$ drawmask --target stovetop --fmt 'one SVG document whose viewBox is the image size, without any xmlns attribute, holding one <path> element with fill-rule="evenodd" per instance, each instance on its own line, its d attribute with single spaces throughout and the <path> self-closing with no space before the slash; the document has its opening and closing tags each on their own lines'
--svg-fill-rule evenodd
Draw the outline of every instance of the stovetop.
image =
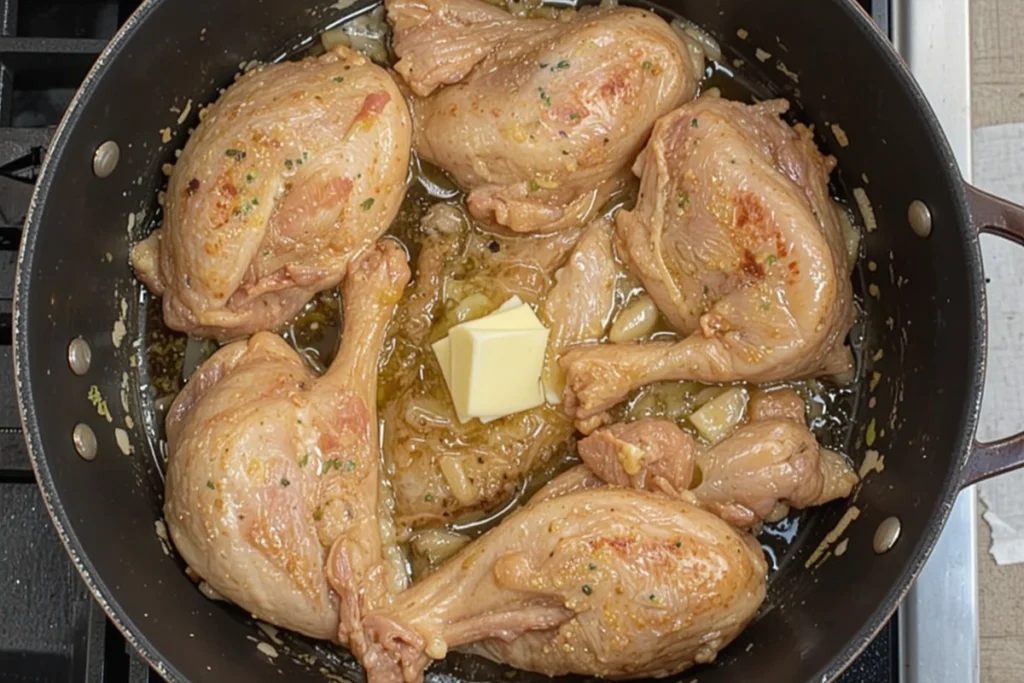
<svg viewBox="0 0 1024 683">
<path fill-rule="evenodd" d="M 159 681 L 158 676 L 130 649 L 85 588 L 60 543 L 42 503 L 26 453 L 15 398 L 11 354 L 11 318 L 17 249 L 33 186 L 53 130 L 94 59 L 141 0 L 0 0 L 0 527 L 4 539 L 0 547 L 0 682 L 37 683 L 59 681 L 98 683 Z M 839 680 L 843 683 L 895 683 L 901 680 L 900 669 L 899 629 L 895 617 Z M 889 31 L 894 7 L 889 0 L 858 0 L 884 30 Z"/>
</svg>

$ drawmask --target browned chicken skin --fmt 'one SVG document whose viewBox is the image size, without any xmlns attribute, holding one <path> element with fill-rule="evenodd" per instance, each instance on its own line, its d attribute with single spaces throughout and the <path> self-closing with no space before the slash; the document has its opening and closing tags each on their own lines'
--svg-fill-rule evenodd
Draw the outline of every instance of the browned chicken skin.
<svg viewBox="0 0 1024 683">
<path fill-rule="evenodd" d="M 387 0 L 388 18 L 394 28 L 395 69 L 414 92 L 415 148 L 420 156 L 442 167 L 468 192 L 467 205 L 474 218 L 517 232 L 551 231 L 585 224 L 613 190 L 643 144 L 657 118 L 694 96 L 703 67 L 703 55 L 652 12 L 627 7 L 580 11 L 566 21 L 540 18 L 519 18 L 480 0 Z"/>
<path fill-rule="evenodd" d="M 849 464 L 839 454 L 820 448 L 814 436 L 803 423 L 803 401 L 792 390 L 779 390 L 757 396 L 756 413 L 751 411 L 751 420 L 720 442 L 703 452 L 698 452 L 693 438 L 669 420 L 647 419 L 601 428 L 579 442 L 578 453 L 583 462 L 605 482 L 676 495 L 700 505 L 736 527 L 749 528 L 767 519 L 779 503 L 801 509 L 849 496 L 858 479 Z"/>
<path fill-rule="evenodd" d="M 375 241 L 393 220 L 404 195 L 412 130 L 406 102 L 388 73 L 352 50 L 340 48 L 319 58 L 263 66 L 246 73 L 208 109 L 184 149 L 169 180 L 164 226 L 136 247 L 131 257 L 137 274 L 153 292 L 163 297 L 164 320 L 170 328 L 202 336 L 231 338 L 277 327 L 291 318 L 318 292 L 338 285 L 352 257 Z"/>
<path fill-rule="evenodd" d="M 554 384 L 562 382 L 554 359 L 566 345 L 601 338 L 614 304 L 614 282 L 620 267 L 613 254 L 609 221 L 595 220 L 580 236 L 564 233 L 549 236 L 509 237 L 496 255 L 483 246 L 493 270 L 462 280 L 453 264 L 461 261 L 466 249 L 458 229 L 459 209 L 442 204 L 432 208 L 420 225 L 428 235 L 419 254 L 415 285 L 400 310 L 395 353 L 388 365 L 402 364 L 397 376 L 392 378 L 381 409 L 384 417 L 384 464 L 395 493 L 396 519 L 401 527 L 418 528 L 453 519 L 466 512 L 490 510 L 507 501 L 529 472 L 548 461 L 572 434 L 572 425 L 557 406 L 544 405 L 485 424 L 474 420 L 462 425 L 458 420 L 429 344 L 431 329 L 445 299 L 445 289 L 470 282 L 485 287 L 495 307 L 513 294 L 529 301 L 540 301 L 536 311 L 549 329 L 547 379 Z M 476 248 L 468 249 L 474 259 Z"/>
<path fill-rule="evenodd" d="M 370 683 L 413 683 L 421 680 L 426 665 L 456 647 L 522 669 L 553 675 L 573 673 L 606 677 L 666 676 L 713 659 L 749 622 L 765 596 L 766 565 L 760 548 L 751 536 L 733 529 L 713 515 L 682 501 L 634 490 L 611 488 L 573 490 L 555 497 L 542 491 L 532 502 L 460 552 L 436 572 L 401 595 L 393 607 L 368 615 L 364 622 L 375 650 L 373 658 L 381 666 L 368 672 Z"/>
<path fill-rule="evenodd" d="M 354 262 L 344 283 L 345 328 L 340 350 L 328 373 L 314 378 L 296 352 L 277 336 L 266 332 L 222 348 L 199 368 L 171 407 L 167 420 L 169 451 L 165 512 L 170 535 L 186 563 L 219 593 L 263 620 L 315 637 L 340 641 L 362 659 L 364 652 L 360 619 L 365 612 L 388 604 L 390 595 L 405 587 L 404 567 L 391 561 L 392 553 L 382 542 L 382 520 L 378 516 L 379 456 L 375 396 L 378 357 L 385 329 L 410 273 L 400 245 L 387 239 Z"/>
<path fill-rule="evenodd" d="M 605 419 L 605 411 L 639 386 L 660 380 L 739 381 L 762 382 L 842 373 L 850 368 L 850 352 L 842 344 L 854 318 L 846 252 L 837 214 L 829 198 L 827 182 L 835 161 L 818 153 L 808 130 L 800 125 L 791 128 L 778 117 L 788 106 L 782 99 L 749 106 L 706 95 L 660 119 L 633 171 L 643 178 L 636 209 L 616 213 L 617 231 L 625 257 L 663 314 L 685 338 L 680 341 L 579 347 L 563 354 L 561 362 L 568 379 L 565 403 L 582 428 L 590 429 Z"/>
</svg>

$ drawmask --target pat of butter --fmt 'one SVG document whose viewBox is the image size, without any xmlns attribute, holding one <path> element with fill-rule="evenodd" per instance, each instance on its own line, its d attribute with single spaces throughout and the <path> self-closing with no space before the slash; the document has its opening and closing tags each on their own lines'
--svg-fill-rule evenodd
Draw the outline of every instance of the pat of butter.
<svg viewBox="0 0 1024 683">
<path fill-rule="evenodd" d="M 450 328 L 449 336 L 435 342 L 432 346 L 453 401 L 458 418 L 462 424 L 476 417 L 485 423 L 539 405 L 545 401 L 540 379 L 544 361 L 548 332 L 530 307 L 514 296 L 492 314 Z"/>
<path fill-rule="evenodd" d="M 548 335 L 548 329 L 481 329 L 460 326 L 452 329 L 449 336 L 451 347 L 451 394 L 457 410 L 468 416 L 508 415 L 535 407 L 545 402 L 540 382 Z"/>
<path fill-rule="evenodd" d="M 446 336 L 433 344 L 432 348 L 439 364 L 445 384 L 451 394 L 450 345 L 450 339 Z M 518 296 L 513 296 L 488 316 L 514 309 L 524 304 Z M 474 417 L 465 415 L 459 411 L 458 406 L 455 406 L 457 417 L 462 424 L 469 422 Z M 491 416 L 477 416 L 479 420 L 485 424 L 500 418 L 503 415 L 495 415 Z"/>
<path fill-rule="evenodd" d="M 450 341 L 449 337 L 444 337 L 433 344 L 432 348 L 440 366 L 445 383 L 451 394 L 450 345 Z M 463 414 L 456 404 L 455 408 L 458 419 L 460 423 L 464 424 L 475 418 Z M 494 415 L 492 416 L 482 416 L 478 417 L 479 421 L 485 424 L 502 417 L 501 415 Z"/>
</svg>

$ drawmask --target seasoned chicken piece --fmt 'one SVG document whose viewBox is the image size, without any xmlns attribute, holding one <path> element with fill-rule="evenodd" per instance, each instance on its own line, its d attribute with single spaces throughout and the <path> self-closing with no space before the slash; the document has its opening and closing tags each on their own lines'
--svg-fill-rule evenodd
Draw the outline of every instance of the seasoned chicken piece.
<svg viewBox="0 0 1024 683">
<path fill-rule="evenodd" d="M 395 68 L 416 95 L 412 108 L 416 119 L 414 146 L 419 156 L 445 169 L 468 193 L 467 205 L 476 219 L 516 232 L 548 232 L 587 223 L 613 191 L 643 145 L 656 119 L 694 96 L 703 68 L 703 54 L 653 12 L 627 7 L 580 11 L 565 21 L 540 18 L 518 18 L 480 0 L 386 0 L 387 13 L 394 30 Z"/>
<path fill-rule="evenodd" d="M 804 425 L 786 419 L 770 418 L 742 426 L 720 443 L 697 456 L 697 467 L 700 473 L 700 483 L 692 491 L 703 506 L 737 527 L 750 527 L 766 519 L 779 502 L 797 509 L 821 505 L 834 499 L 848 496 L 858 480 L 851 467 L 838 455 L 820 448 L 814 436 Z M 833 455 L 845 466 L 839 470 L 826 466 L 833 464 Z M 826 488 L 826 474 L 831 478 Z"/>
<path fill-rule="evenodd" d="M 660 491 L 677 497 L 689 488 L 693 477 L 696 449 L 694 439 L 671 421 L 660 419 L 644 419 L 633 422 L 615 424 L 598 430 L 578 442 L 577 452 L 584 464 L 605 481 L 613 485 L 653 491 Z"/>
<path fill-rule="evenodd" d="M 760 548 L 750 535 L 734 529 L 710 513 L 673 498 L 626 489 L 604 488 L 578 491 L 531 502 L 457 554 L 440 569 L 401 595 L 392 607 L 368 615 L 364 621 L 378 667 L 368 672 L 370 683 L 415 683 L 431 659 L 441 659 L 455 647 L 522 669 L 550 675 L 577 674 L 612 678 L 667 676 L 713 659 L 748 623 L 765 597 L 766 564 Z"/>
<path fill-rule="evenodd" d="M 769 391 L 758 389 L 751 392 L 747 409 L 750 422 L 772 418 L 787 419 L 802 424 L 806 424 L 805 412 L 805 404 L 802 398 L 792 389 L 782 388 Z"/>
<path fill-rule="evenodd" d="M 639 386 L 662 380 L 694 380 L 706 382 L 767 381 L 839 374 L 850 368 L 851 356 L 843 341 L 854 320 L 851 287 L 846 268 L 846 253 L 837 215 L 828 194 L 828 176 L 835 162 L 817 151 L 808 128 L 787 126 L 779 117 L 789 106 L 782 99 L 750 106 L 706 95 L 658 121 L 649 143 L 633 169 L 643 179 L 636 209 L 616 213 L 617 233 L 630 266 L 667 319 L 685 337 L 682 341 L 590 346 L 568 351 L 561 360 L 568 379 L 566 404 L 584 428 L 604 420 L 606 410 Z"/>
<path fill-rule="evenodd" d="M 754 419 L 708 450 L 698 453 L 693 438 L 673 423 L 665 420 L 647 419 L 601 428 L 579 442 L 578 453 L 583 462 L 599 477 L 608 483 L 661 492 L 694 502 L 737 527 L 746 528 L 765 520 L 780 503 L 796 509 L 819 505 L 849 496 L 858 479 L 848 462 L 840 454 L 820 448 L 814 436 L 803 423 L 803 405 L 801 400 L 799 420 L 771 416 Z M 780 406 L 794 407 L 793 399 L 801 399 L 787 390 L 775 392 Z"/>
<path fill-rule="evenodd" d="M 539 310 L 539 317 L 550 330 L 547 355 L 543 378 L 550 400 L 559 401 L 564 389 L 564 376 L 558 364 L 558 358 L 562 350 L 573 344 L 600 339 L 609 323 L 614 303 L 615 284 L 619 271 L 611 240 L 612 224 L 604 219 L 597 219 L 589 225 L 566 262 L 554 275 L 554 283 Z"/>
<path fill-rule="evenodd" d="M 200 367 L 172 405 L 166 422 L 169 448 L 165 514 L 171 538 L 189 566 L 223 596 L 263 620 L 315 637 L 341 642 L 362 659 L 365 650 L 360 621 L 364 613 L 388 604 L 391 595 L 406 587 L 401 556 L 381 543 L 389 520 L 379 516 L 379 455 L 375 401 L 378 358 L 387 324 L 410 275 L 402 247 L 388 239 L 354 261 L 343 285 L 345 328 L 339 352 L 327 374 L 314 378 L 297 353 L 279 337 L 265 332 L 222 348 Z"/>
<path fill-rule="evenodd" d="M 562 232 L 558 236 L 506 238 L 500 243 L 487 238 L 481 246 L 478 232 L 470 235 L 465 257 L 460 250 L 460 232 L 451 228 L 461 220 L 457 208 L 441 205 L 432 208 L 421 225 L 426 237 L 419 256 L 415 285 L 398 313 L 401 324 L 394 339 L 396 351 L 389 359 L 381 407 L 384 418 L 384 462 L 396 496 L 396 516 L 399 526 L 414 528 L 449 520 L 463 512 L 488 511 L 508 499 L 530 471 L 546 463 L 572 435 L 572 425 L 557 407 L 544 405 L 485 424 L 475 420 L 459 423 L 429 343 L 448 331 L 442 324 L 428 340 L 428 333 L 444 302 L 457 290 L 459 301 L 483 295 L 488 312 L 513 294 L 532 301 L 543 299 L 537 313 L 549 328 L 547 380 L 557 387 L 560 379 L 554 359 L 564 345 L 601 338 L 614 303 L 614 284 L 619 268 L 612 251 L 609 222 L 602 220 L 590 224 L 567 259 L 568 244 Z M 462 279 L 459 264 L 466 259 L 487 264 Z M 564 265 L 553 274 L 560 256 Z M 450 323 L 465 319 L 459 312 Z M 465 296 L 472 286 L 476 293 Z"/>
<path fill-rule="evenodd" d="M 373 243 L 392 221 L 404 195 L 410 147 L 411 126 L 406 102 L 388 73 L 345 47 L 318 58 L 266 65 L 246 73 L 207 110 L 173 170 L 168 186 L 163 227 L 133 249 L 132 261 L 139 278 L 163 300 L 164 319 L 168 327 L 200 336 L 231 338 L 274 328 L 292 318 L 317 292 L 337 286 L 353 256 Z"/>
</svg>

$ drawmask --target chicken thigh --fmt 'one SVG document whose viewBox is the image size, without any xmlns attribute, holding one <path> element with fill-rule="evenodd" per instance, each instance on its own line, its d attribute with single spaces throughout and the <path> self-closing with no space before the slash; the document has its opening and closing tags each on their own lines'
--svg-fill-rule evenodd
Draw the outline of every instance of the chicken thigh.
<svg viewBox="0 0 1024 683">
<path fill-rule="evenodd" d="M 398 597 L 393 607 L 367 615 L 364 622 L 378 668 L 368 672 L 371 683 L 413 683 L 421 680 L 426 665 L 456 647 L 519 668 L 549 675 L 578 674 L 608 677 L 666 676 L 713 659 L 749 622 L 765 597 L 766 564 L 759 546 L 749 534 L 735 530 L 711 514 L 681 501 L 635 490 L 607 488 L 575 490 L 559 496 L 541 495 L 465 548 L 436 572 Z"/>
<path fill-rule="evenodd" d="M 840 220 L 828 194 L 828 178 L 835 161 L 819 153 L 806 126 L 789 127 L 779 116 L 789 107 L 783 99 L 748 106 L 709 95 L 687 104 L 660 120 L 633 171 L 643 178 L 636 209 L 616 213 L 617 232 L 626 260 L 666 318 L 684 338 L 680 341 L 591 346 L 569 350 L 561 360 L 568 379 L 566 403 L 581 426 L 588 429 L 605 420 L 605 411 L 639 386 L 660 380 L 741 381 L 759 382 L 839 374 L 851 368 L 851 353 L 842 343 L 855 318 Z"/>
<path fill-rule="evenodd" d="M 818 505 L 849 496 L 858 479 L 848 462 L 839 454 L 821 447 L 803 422 L 803 401 L 792 390 L 779 390 L 759 396 L 749 422 L 712 447 L 699 452 L 692 436 L 670 421 L 650 418 L 599 429 L 579 442 L 578 454 L 588 468 L 601 479 L 609 483 L 666 493 L 697 504 L 737 527 L 748 528 L 765 520 L 780 504 L 799 509 Z"/>
<path fill-rule="evenodd" d="M 167 192 L 163 227 L 133 249 L 132 261 L 139 278 L 156 294 L 163 296 L 164 320 L 169 327 L 196 335 L 228 339 L 274 328 L 292 318 L 317 292 L 337 286 L 352 258 L 375 241 L 391 223 L 404 196 L 410 148 L 411 125 L 406 103 L 388 72 L 345 47 L 317 58 L 266 65 L 246 73 L 206 110 L 172 172 Z"/>
<path fill-rule="evenodd" d="M 566 21 L 542 18 L 519 18 L 480 0 L 387 0 L 386 7 L 394 32 L 395 68 L 415 94 L 413 110 L 416 121 L 414 147 L 419 155 L 446 170 L 468 192 L 467 205 L 474 218 L 516 232 L 548 232 L 587 223 L 614 189 L 644 143 L 656 119 L 694 96 L 703 70 L 703 53 L 650 11 L 626 7 L 581 10 Z"/>
<path fill-rule="evenodd" d="M 379 456 L 375 399 L 378 357 L 386 326 L 410 274 L 402 248 L 391 240 L 382 242 L 353 263 L 344 281 L 345 329 L 339 353 L 325 376 L 314 377 L 294 350 L 278 336 L 265 332 L 222 348 L 198 369 L 171 407 L 167 420 L 168 452 L 165 515 L 172 540 L 188 565 L 220 594 L 261 619 L 315 637 L 341 642 L 362 659 L 365 650 L 359 623 L 364 613 L 387 604 L 391 595 L 406 587 L 402 558 L 382 542 L 382 527 L 390 521 L 379 515 Z"/>
<path fill-rule="evenodd" d="M 543 405 L 484 424 L 476 420 L 462 424 L 458 419 L 429 343 L 448 330 L 434 319 L 442 317 L 442 304 L 451 298 L 486 300 L 489 311 L 514 294 L 528 301 L 540 301 L 537 314 L 550 329 L 545 380 L 557 398 L 561 380 L 555 357 L 568 344 L 601 338 L 614 304 L 614 284 L 620 267 L 614 258 L 609 221 L 596 220 L 585 231 L 574 248 L 562 235 L 515 237 L 479 245 L 480 234 L 471 232 L 468 246 L 462 245 L 459 211 L 453 206 L 439 205 L 432 208 L 421 225 L 427 235 L 419 254 L 416 281 L 402 306 L 394 340 L 395 349 L 386 368 L 387 385 L 382 397 L 385 465 L 396 497 L 396 517 L 400 527 L 417 528 L 454 519 L 464 512 L 487 512 L 510 498 L 529 472 L 551 460 L 572 435 L 572 425 L 557 406 Z M 486 253 L 486 265 L 468 274 L 457 265 L 467 258 L 476 262 L 480 249 Z"/>
</svg>

